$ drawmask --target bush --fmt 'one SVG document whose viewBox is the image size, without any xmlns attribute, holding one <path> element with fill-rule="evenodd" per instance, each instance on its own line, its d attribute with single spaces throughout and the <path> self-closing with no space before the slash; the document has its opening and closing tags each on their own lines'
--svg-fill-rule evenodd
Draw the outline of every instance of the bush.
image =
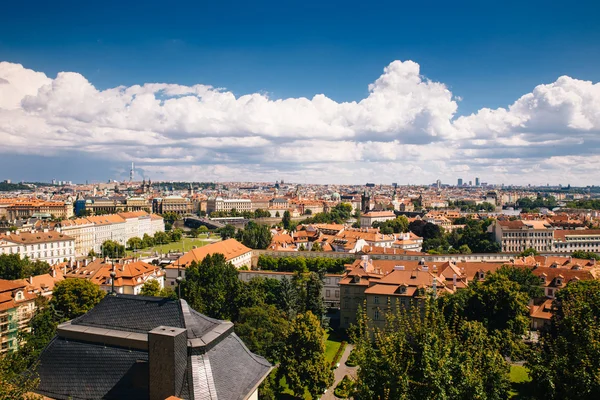
<svg viewBox="0 0 600 400">
<path fill-rule="evenodd" d="M 345 364 L 349 367 L 353 367 L 357 366 L 357 358 L 356 354 L 354 350 L 352 350 Z"/>
<path fill-rule="evenodd" d="M 353 380 L 351 379 L 349 375 L 346 375 L 340 382 L 336 387 L 334 390 L 334 395 L 339 398 L 347 398 L 351 397 L 354 384 Z"/>
<path fill-rule="evenodd" d="M 331 363 L 331 366 L 335 368 L 343 353 L 346 347 L 347 343 L 346 341 L 342 341 L 339 346 L 337 351 Z"/>
</svg>

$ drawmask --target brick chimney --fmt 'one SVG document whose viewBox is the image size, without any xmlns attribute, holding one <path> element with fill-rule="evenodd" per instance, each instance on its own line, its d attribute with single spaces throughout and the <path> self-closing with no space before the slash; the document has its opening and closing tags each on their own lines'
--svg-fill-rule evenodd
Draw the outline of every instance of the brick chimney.
<svg viewBox="0 0 600 400">
<path fill-rule="evenodd" d="M 159 326 L 148 333 L 149 389 L 149 400 L 163 400 L 169 397 L 178 395 L 181 391 L 186 371 L 185 366 L 187 363 L 187 333 L 186 329 L 173 327 Z"/>
</svg>

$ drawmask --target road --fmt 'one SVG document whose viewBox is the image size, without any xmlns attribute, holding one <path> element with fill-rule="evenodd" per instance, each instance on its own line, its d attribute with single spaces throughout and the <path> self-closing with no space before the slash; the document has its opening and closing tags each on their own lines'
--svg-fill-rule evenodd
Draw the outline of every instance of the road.
<svg viewBox="0 0 600 400">
<path fill-rule="evenodd" d="M 345 363 L 354 345 L 348 344 L 345 349 L 340 359 L 339 363 L 339 367 L 335 369 L 334 374 L 334 383 L 328 390 L 321 398 L 321 400 L 331 400 L 338 399 L 334 394 L 334 390 L 338 383 L 347 375 L 356 376 L 357 367 L 348 367 Z"/>
</svg>

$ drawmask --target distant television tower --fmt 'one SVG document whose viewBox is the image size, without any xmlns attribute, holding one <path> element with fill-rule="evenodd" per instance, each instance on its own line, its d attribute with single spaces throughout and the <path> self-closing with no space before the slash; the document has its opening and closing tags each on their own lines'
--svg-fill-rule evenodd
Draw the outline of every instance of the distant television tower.
<svg viewBox="0 0 600 400">
<path fill-rule="evenodd" d="M 134 178 L 134 162 L 132 162 L 131 165 L 130 174 L 129 178 L 130 182 L 132 182 Z"/>
</svg>

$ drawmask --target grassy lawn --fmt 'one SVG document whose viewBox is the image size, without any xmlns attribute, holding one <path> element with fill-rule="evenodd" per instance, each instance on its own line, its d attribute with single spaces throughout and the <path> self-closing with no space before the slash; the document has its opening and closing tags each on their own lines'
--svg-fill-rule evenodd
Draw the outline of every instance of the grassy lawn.
<svg viewBox="0 0 600 400">
<path fill-rule="evenodd" d="M 531 390 L 529 384 L 531 381 L 527 368 L 523 366 L 511 365 L 510 374 L 510 379 L 512 386 L 511 390 L 510 395 L 512 399 L 522 399 L 529 398 L 528 394 Z"/>
<path fill-rule="evenodd" d="M 191 250 L 195 246 L 200 247 L 211 243 L 216 240 L 220 240 L 221 239 L 219 235 L 211 235 L 209 239 L 206 235 L 202 235 L 197 238 L 188 238 L 186 237 L 181 240 L 182 241 L 174 242 L 162 245 L 158 245 L 153 247 L 140 250 L 136 252 L 137 254 L 148 255 L 153 254 L 156 250 L 159 254 L 162 253 L 175 252 L 184 250 L 187 251 Z M 133 255 L 133 251 L 128 250 L 127 253 L 129 255 Z"/>
<path fill-rule="evenodd" d="M 326 345 L 325 356 L 328 363 L 332 362 L 336 354 L 336 353 L 340 346 L 342 341 L 336 333 L 332 331 L 331 333 L 326 335 Z"/>
</svg>

